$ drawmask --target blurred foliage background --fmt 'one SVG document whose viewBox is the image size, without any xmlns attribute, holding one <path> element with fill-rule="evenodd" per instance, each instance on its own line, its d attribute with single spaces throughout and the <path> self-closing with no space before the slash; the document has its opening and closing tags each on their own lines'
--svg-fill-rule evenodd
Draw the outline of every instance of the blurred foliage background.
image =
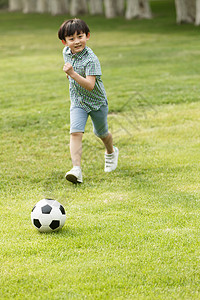
<svg viewBox="0 0 200 300">
<path fill-rule="evenodd" d="M 0 8 L 8 7 L 8 0 L 0 0 Z"/>
</svg>

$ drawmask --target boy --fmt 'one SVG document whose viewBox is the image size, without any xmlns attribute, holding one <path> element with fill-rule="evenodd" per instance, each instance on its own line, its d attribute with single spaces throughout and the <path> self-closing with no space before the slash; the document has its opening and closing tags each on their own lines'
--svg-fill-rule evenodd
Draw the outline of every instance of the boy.
<svg viewBox="0 0 200 300">
<path fill-rule="evenodd" d="M 65 176 L 67 180 L 73 183 L 83 183 L 81 168 L 82 143 L 82 139 L 88 117 L 90 114 L 93 124 L 94 132 L 103 142 L 106 148 L 105 157 L 105 172 L 110 172 L 116 169 L 118 161 L 118 149 L 113 146 L 112 135 L 108 131 L 107 119 L 108 109 L 108 105 L 105 91 L 103 83 L 101 79 L 101 69 L 99 61 L 97 57 L 90 48 L 86 46 L 86 44 L 90 37 L 90 31 L 88 26 L 83 20 L 77 19 L 71 19 L 64 22 L 57 33 L 59 38 L 65 46 L 63 53 L 65 63 L 63 70 L 66 74 L 69 80 L 71 105 L 70 110 L 70 151 L 73 167 Z"/>
</svg>

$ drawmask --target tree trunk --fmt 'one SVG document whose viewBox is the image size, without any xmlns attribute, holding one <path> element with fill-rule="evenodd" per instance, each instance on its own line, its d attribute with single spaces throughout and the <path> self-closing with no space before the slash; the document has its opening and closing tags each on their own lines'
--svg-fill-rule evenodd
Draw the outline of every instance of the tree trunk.
<svg viewBox="0 0 200 300">
<path fill-rule="evenodd" d="M 91 15 L 102 15 L 103 13 L 103 4 L 102 0 L 89 0 L 89 4 L 90 12 Z"/>
<path fill-rule="evenodd" d="M 23 13 L 31 13 L 36 12 L 36 1 L 34 0 L 23 0 Z"/>
<path fill-rule="evenodd" d="M 70 14 L 73 16 L 75 16 L 79 14 L 86 14 L 88 12 L 87 1 L 88 0 L 72 0 L 71 3 L 70 10 Z"/>
<path fill-rule="evenodd" d="M 63 11 L 64 13 L 69 14 L 70 10 L 70 0 L 62 0 L 63 2 L 62 1 Z"/>
<path fill-rule="evenodd" d="M 116 3 L 116 1 L 114 0 L 104 0 L 105 14 L 106 18 L 109 18 L 107 19 L 113 18 L 117 16 Z"/>
<path fill-rule="evenodd" d="M 57 15 L 62 14 L 69 13 L 70 0 L 49 0 L 49 9 L 52 15 Z"/>
<path fill-rule="evenodd" d="M 148 19 L 152 18 L 152 15 L 150 6 L 148 0 L 127 0 L 126 18 L 126 19 L 139 18 L 143 18 Z"/>
<path fill-rule="evenodd" d="M 44 13 L 49 12 L 49 0 L 37 0 L 36 7 L 37 12 L 40 13 Z"/>
<path fill-rule="evenodd" d="M 9 0 L 9 11 L 18 11 L 22 10 L 22 0 Z"/>
<path fill-rule="evenodd" d="M 195 21 L 196 4 L 196 0 L 175 0 L 176 14 L 176 20 L 178 24 L 185 23 L 194 23 Z"/>
<path fill-rule="evenodd" d="M 125 5 L 124 0 L 116 0 L 116 9 L 117 13 L 119 16 L 123 16 L 124 14 Z"/>
<path fill-rule="evenodd" d="M 200 25 L 200 0 L 196 0 L 196 12 L 195 25 L 198 25 L 196 26 Z"/>
</svg>

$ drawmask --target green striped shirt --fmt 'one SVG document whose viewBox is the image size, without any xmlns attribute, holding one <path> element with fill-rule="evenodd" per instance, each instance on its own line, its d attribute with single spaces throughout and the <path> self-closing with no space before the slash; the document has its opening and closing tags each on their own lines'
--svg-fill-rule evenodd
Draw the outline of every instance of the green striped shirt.
<svg viewBox="0 0 200 300">
<path fill-rule="evenodd" d="M 69 47 L 65 47 L 63 50 L 63 55 L 65 63 L 69 62 L 72 66 L 75 72 L 84 77 L 88 75 L 95 75 L 96 79 L 94 88 L 91 92 L 82 87 L 73 79 L 69 75 L 69 85 L 71 104 L 72 107 L 80 107 L 84 109 L 89 113 L 92 110 L 97 110 L 103 105 L 107 105 L 107 99 L 105 89 L 103 83 L 101 79 L 101 68 L 100 63 L 97 57 L 94 53 L 90 48 L 86 46 L 80 53 L 72 54 Z"/>
</svg>

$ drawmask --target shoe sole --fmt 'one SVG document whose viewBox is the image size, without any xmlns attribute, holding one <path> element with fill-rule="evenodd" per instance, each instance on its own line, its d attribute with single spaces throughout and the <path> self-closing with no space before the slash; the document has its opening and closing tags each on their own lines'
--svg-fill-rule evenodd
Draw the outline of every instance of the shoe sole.
<svg viewBox="0 0 200 300">
<path fill-rule="evenodd" d="M 75 176 L 72 174 L 67 174 L 65 178 L 67 178 L 65 179 L 75 184 L 79 183 L 83 183 L 79 181 L 78 181 L 76 176 Z"/>
</svg>

